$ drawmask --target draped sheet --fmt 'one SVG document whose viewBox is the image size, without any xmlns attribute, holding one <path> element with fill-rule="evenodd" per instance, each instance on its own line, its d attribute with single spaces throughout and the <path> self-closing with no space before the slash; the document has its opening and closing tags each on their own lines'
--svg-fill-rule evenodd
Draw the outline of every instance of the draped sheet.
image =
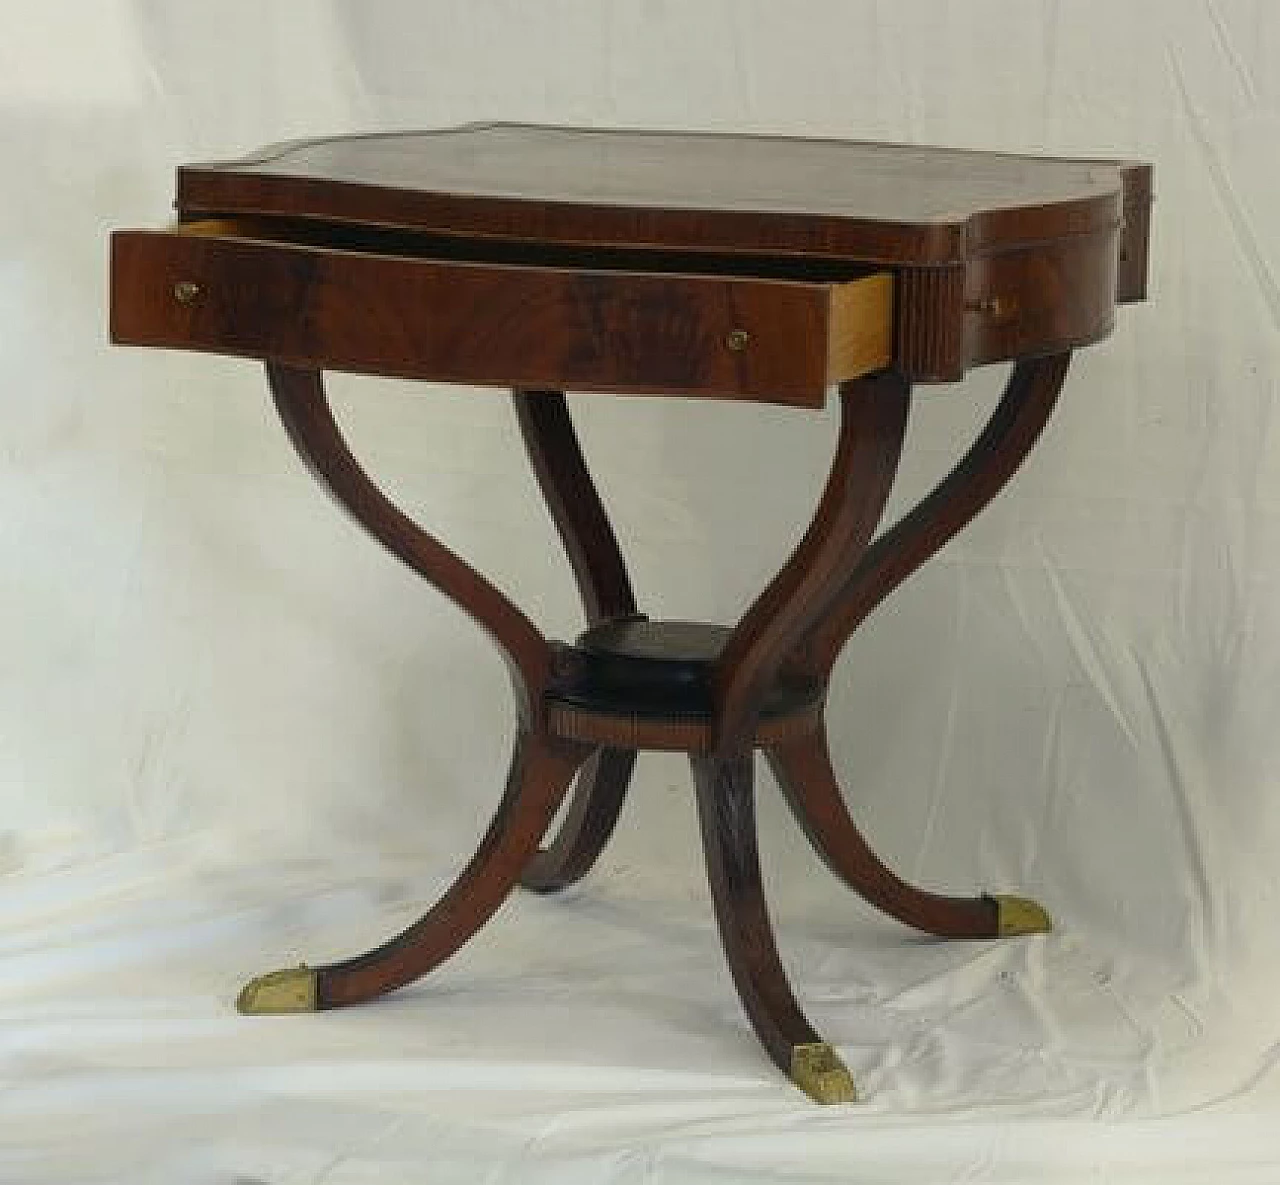
<svg viewBox="0 0 1280 1185">
<path fill-rule="evenodd" d="M 351 1185 L 358 1183 L 1273 1182 L 1278 1179 L 1280 732 L 1280 282 L 1280 6 L 1265 0 L 917 0 L 473 3 L 99 0 L 67 5 L 7 2 L 0 62 L 0 1037 L 0 1181 Z M 762 850 L 783 956 L 813 1021 L 849 1062 L 865 1101 L 821 1110 L 790 1089 L 758 1050 L 723 967 L 704 885 L 686 769 L 676 757 L 645 756 L 616 840 L 588 881 L 557 899 L 518 895 L 483 935 L 428 980 L 371 1007 L 299 1018 L 238 1018 L 232 1002 L 246 974 L 361 951 L 413 919 L 461 866 L 497 801 L 513 725 L 504 672 L 484 638 L 328 507 L 290 453 L 251 363 L 106 347 L 105 238 L 110 227 L 160 225 L 169 215 L 174 165 L 304 135 L 485 120 L 749 130 L 1149 159 L 1157 167 L 1150 303 L 1121 310 L 1113 339 L 1078 356 L 1051 427 L 1005 495 L 866 624 L 838 667 L 829 709 L 836 762 L 854 815 L 889 862 L 930 888 L 1031 892 L 1055 912 L 1054 935 L 1005 943 L 938 944 L 871 914 L 816 864 L 760 768 Z M 571 403 L 648 613 L 731 621 L 786 556 L 810 514 L 834 444 L 834 415 L 584 394 Z M 575 594 L 500 393 L 337 377 L 336 406 L 357 451 L 388 489 L 562 638 L 579 628 Z M 1003 372 L 917 393 L 892 516 L 945 474 L 995 403 Z"/>
</svg>

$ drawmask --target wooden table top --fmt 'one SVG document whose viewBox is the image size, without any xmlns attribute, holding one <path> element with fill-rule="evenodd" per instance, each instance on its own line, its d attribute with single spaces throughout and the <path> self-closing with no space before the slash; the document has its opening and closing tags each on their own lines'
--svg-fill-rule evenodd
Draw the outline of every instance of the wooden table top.
<svg viewBox="0 0 1280 1185">
<path fill-rule="evenodd" d="M 889 144 L 753 135 L 602 130 L 486 123 L 433 131 L 330 137 L 276 145 L 237 161 L 184 166 L 178 175 L 178 207 L 183 218 L 259 214 L 435 232 L 617 247 L 630 246 L 814 255 L 892 264 L 943 265 L 986 253 L 1119 225 L 1125 207 L 1150 200 L 1149 166 L 1119 161 L 1077 160 Z"/>
<path fill-rule="evenodd" d="M 1061 352 L 1099 342 L 1112 331 L 1115 305 L 1144 299 L 1147 271 L 1151 168 L 1139 164 L 777 136 L 602 130 L 487 124 L 435 131 L 328 137 L 273 146 L 238 161 L 181 167 L 177 186 L 178 226 L 113 236 L 113 340 L 233 354 L 294 365 L 488 386 L 732 398 L 820 408 L 832 386 L 884 368 L 917 382 L 954 382 L 971 366 Z"/>
</svg>

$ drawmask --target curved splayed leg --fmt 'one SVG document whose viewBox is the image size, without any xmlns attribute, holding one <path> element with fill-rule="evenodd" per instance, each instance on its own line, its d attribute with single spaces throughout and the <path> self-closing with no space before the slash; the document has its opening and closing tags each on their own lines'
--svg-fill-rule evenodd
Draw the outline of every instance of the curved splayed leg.
<svg viewBox="0 0 1280 1185">
<path fill-rule="evenodd" d="M 516 744 L 506 790 L 490 826 L 475 855 L 450 888 L 422 918 L 393 939 L 362 955 L 329 965 L 272 972 L 251 981 L 242 992 L 237 1006 L 245 1013 L 297 1012 L 338 1007 L 367 1001 L 408 984 L 428 973 L 464 945 L 507 899 L 555 813 L 574 774 L 590 750 L 555 738 L 521 731 Z"/>
<path fill-rule="evenodd" d="M 558 391 L 516 391 L 513 395 L 520 430 L 532 468 L 572 569 L 589 625 L 636 615 L 635 599 L 618 542 L 593 483 L 570 418 L 564 394 Z M 574 883 L 590 872 L 614 831 L 637 757 L 632 750 L 602 749 L 580 770 L 566 817 L 553 841 L 537 853 L 522 877 L 523 886 L 537 892 L 556 892 Z"/>
<path fill-rule="evenodd" d="M 1050 930 L 1050 918 L 1039 906 L 1019 898 L 986 896 L 963 897 L 935 894 L 904 881 L 878 858 L 851 818 L 831 766 L 825 730 L 818 730 L 787 745 L 766 750 L 780 789 L 815 849 L 830 869 L 867 902 L 905 924 L 941 938 L 989 938 Z"/>
<path fill-rule="evenodd" d="M 353 959 L 317 968 L 296 968 L 257 977 L 241 993 L 239 1005 L 246 1012 L 296 1012 L 356 1003 L 400 987 L 426 973 L 462 946 L 508 897 L 553 818 L 578 767 L 593 753 L 593 748 L 556 738 L 541 730 L 542 699 L 551 667 L 551 648 L 533 624 L 500 591 L 401 512 L 370 480 L 348 449 L 326 399 L 319 372 L 268 363 L 268 378 L 279 415 L 299 456 L 326 490 L 367 532 L 480 624 L 494 641 L 507 664 L 517 701 L 520 727 L 506 790 L 490 827 L 474 857 L 444 896 L 420 921 L 389 942 Z"/>
<path fill-rule="evenodd" d="M 853 1078 L 833 1050 L 813 1028 L 796 1001 L 778 954 L 760 878 L 757 850 L 751 754 L 747 752 L 727 757 L 692 757 L 692 762 L 708 877 L 720 935 L 737 991 L 756 1033 L 771 1058 L 799 1088 L 820 1104 L 855 1101 Z"/>
<path fill-rule="evenodd" d="M 1023 361 L 1015 365 L 1001 398 L 988 423 L 958 465 L 925 499 L 867 546 L 832 599 L 833 609 L 810 629 L 787 660 L 786 670 L 825 681 L 850 636 L 872 611 L 981 512 L 1005 486 L 1022 465 L 1048 421 L 1067 375 L 1070 352 Z"/>
<path fill-rule="evenodd" d="M 320 372 L 268 362 L 265 369 L 276 409 L 294 448 L 311 474 L 346 512 L 377 541 L 471 617 L 491 638 L 508 666 L 521 720 L 528 723 L 540 718 L 542 697 L 551 671 L 552 649 L 532 622 L 501 591 L 398 509 L 376 486 L 351 453 L 328 404 Z"/>
<path fill-rule="evenodd" d="M 895 372 L 884 372 L 841 385 L 841 418 L 839 440 L 825 488 L 808 530 L 783 568 L 739 620 L 721 652 L 713 675 L 716 703 L 714 726 L 717 752 L 735 753 L 753 733 L 765 695 L 777 681 L 794 651 L 836 608 L 843 585 L 867 549 L 892 488 L 905 433 L 910 400 L 910 384 Z"/>
<path fill-rule="evenodd" d="M 612 834 L 622 807 L 636 758 L 635 750 L 599 749 L 579 772 L 568 811 L 553 842 L 535 853 L 521 877 L 522 886 L 532 891 L 545 893 L 558 891 L 578 881 L 591 870 Z"/>
<path fill-rule="evenodd" d="M 961 462 L 931 494 L 865 550 L 833 600 L 834 610 L 823 617 L 795 648 L 783 668 L 792 677 L 826 683 L 844 645 L 860 623 L 904 581 L 989 504 L 1018 469 L 1046 425 L 1067 374 L 1070 354 L 1063 353 L 1016 364 L 995 413 Z M 789 805 L 814 846 L 829 866 L 868 901 L 905 923 L 934 934 L 949 937 L 998 937 L 1047 931 L 1052 926 L 1048 913 L 1034 901 L 1014 896 L 948 897 L 930 893 L 904 882 L 876 857 L 849 815 L 830 764 L 825 734 L 820 732 L 768 754 Z"/>
</svg>

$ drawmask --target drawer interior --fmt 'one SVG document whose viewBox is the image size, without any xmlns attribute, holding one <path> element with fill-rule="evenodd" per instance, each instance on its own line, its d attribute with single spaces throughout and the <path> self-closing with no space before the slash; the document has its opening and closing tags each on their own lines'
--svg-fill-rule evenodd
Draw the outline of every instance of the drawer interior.
<svg viewBox="0 0 1280 1185">
<path fill-rule="evenodd" d="M 630 248 L 563 245 L 494 238 L 460 238 L 422 232 L 296 219 L 240 216 L 233 218 L 204 218 L 177 223 L 173 230 L 181 234 L 240 238 L 370 254 L 413 257 L 462 262 L 577 270 L 664 273 L 836 284 L 856 280 L 883 270 L 863 262 L 810 257 Z"/>
</svg>

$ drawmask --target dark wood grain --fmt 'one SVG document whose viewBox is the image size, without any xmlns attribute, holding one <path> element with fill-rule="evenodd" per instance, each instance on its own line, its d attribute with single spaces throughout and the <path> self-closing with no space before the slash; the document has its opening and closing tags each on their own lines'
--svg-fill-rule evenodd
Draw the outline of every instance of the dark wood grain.
<svg viewBox="0 0 1280 1185">
<path fill-rule="evenodd" d="M 184 216 L 253 213 L 421 229 L 458 235 L 514 237 L 541 241 L 820 254 L 900 264 L 938 265 L 974 254 L 1118 225 L 1124 199 L 1148 181 L 1145 166 L 903 145 L 788 137 L 494 125 L 475 125 L 434 131 L 334 137 L 276 146 L 238 162 L 186 166 L 178 172 L 178 207 Z"/>
<path fill-rule="evenodd" d="M 513 399 L 522 438 L 536 479 L 571 566 L 588 623 L 593 625 L 636 614 L 635 598 L 621 550 L 582 453 L 562 391 L 516 392 Z M 556 892 L 578 881 L 589 872 L 613 834 L 637 758 L 634 750 L 606 748 L 595 753 L 579 772 L 568 809 L 553 841 L 533 856 L 520 879 L 524 887 L 537 892 Z"/>
<path fill-rule="evenodd" d="M 375 486 L 348 449 L 326 399 L 320 373 L 268 363 L 266 373 L 277 411 L 297 453 L 317 481 L 369 534 L 452 601 L 484 629 L 503 657 L 510 672 L 521 719 L 527 722 L 538 719 L 551 667 L 551 649 L 534 624 L 497 588 L 408 518 Z"/>
<path fill-rule="evenodd" d="M 574 773 L 591 749 L 568 741 L 523 730 L 518 734 L 506 789 L 492 822 L 477 851 L 452 886 L 422 918 L 393 939 L 357 957 L 316 968 L 316 1003 L 322 1009 L 361 1003 L 408 984 L 431 971 L 468 941 L 506 900 L 554 816 Z"/>
<path fill-rule="evenodd" d="M 915 382 L 955 381 L 970 367 L 1075 348 L 1101 341 L 1113 331 L 1115 299 L 1122 288 L 1138 281 L 1133 263 L 1121 263 L 1121 230 L 1114 228 L 971 258 L 966 264 L 930 269 L 905 269 L 897 276 L 898 314 L 895 333 L 895 368 Z"/>
<path fill-rule="evenodd" d="M 937 936 L 952 938 L 992 938 L 998 935 L 998 906 L 990 896 L 961 897 L 945 896 L 925 891 L 903 880 L 878 858 L 849 815 L 831 765 L 825 728 L 819 728 L 803 736 L 766 751 L 780 789 L 809 840 L 828 867 L 867 902 L 905 924 Z"/>
<path fill-rule="evenodd" d="M 783 280 L 512 266 L 376 255 L 220 234 L 121 232 L 112 237 L 112 338 L 116 342 L 200 350 L 258 358 L 294 366 L 507 387 L 741 396 L 797 406 L 822 406 L 828 382 L 836 296 L 845 286 Z M 884 317 L 885 352 L 867 357 L 868 367 L 888 362 L 889 295 L 877 315 Z M 181 284 L 197 286 L 190 301 L 174 299 Z M 733 346 L 733 334 L 743 334 L 741 349 Z"/>
<path fill-rule="evenodd" d="M 183 167 L 177 180 L 181 233 L 146 242 L 125 234 L 116 247 L 115 341 L 237 353 L 295 364 L 464 383 L 750 398 L 798 406 L 820 407 L 825 386 L 891 365 L 913 382 L 955 382 L 969 366 L 1089 345 L 1111 332 L 1114 303 L 1146 295 L 1151 167 L 1134 162 L 1055 158 L 837 140 L 474 124 L 429 132 L 324 138 L 273 147 L 237 162 Z M 837 322 L 847 269 L 890 270 L 897 293 L 892 342 L 883 351 L 862 307 Z M 186 276 L 208 289 L 205 304 L 176 310 L 164 295 Z M 186 229 L 213 219 L 226 231 L 202 252 L 184 241 Z M 853 365 L 836 365 L 830 342 L 856 340 L 861 330 L 871 335 Z M 484 261 L 521 269 L 501 281 L 479 269 Z M 722 347 L 739 330 L 751 344 L 734 356 Z M 272 240 L 247 259 L 235 250 L 259 239 Z M 300 309 L 286 330 L 271 310 Z"/>
<path fill-rule="evenodd" d="M 872 537 L 893 483 L 905 431 L 909 404 L 909 385 L 897 374 L 887 373 L 841 386 L 841 425 L 839 443 L 826 486 L 808 531 L 780 573 L 740 619 L 717 662 L 714 673 L 717 746 L 729 753 L 746 745 L 765 698 L 795 645 L 832 610 L 834 598 Z"/>
<path fill-rule="evenodd" d="M 709 884 L 720 935 L 735 985 L 746 1012 L 765 1050 L 784 1073 L 790 1074 L 793 1050 L 798 1046 L 818 1043 L 822 1040 L 798 1006 L 779 957 L 761 883 L 757 851 L 752 759 L 749 752 L 719 758 L 693 757 L 692 765 Z"/>
<path fill-rule="evenodd" d="M 1110 334 L 1114 319 L 1114 293 L 1117 285 L 1118 231 L 1110 229 L 1103 232 L 973 259 L 966 272 L 964 365 L 973 365 L 1065 350 L 1099 341 Z"/>
</svg>

